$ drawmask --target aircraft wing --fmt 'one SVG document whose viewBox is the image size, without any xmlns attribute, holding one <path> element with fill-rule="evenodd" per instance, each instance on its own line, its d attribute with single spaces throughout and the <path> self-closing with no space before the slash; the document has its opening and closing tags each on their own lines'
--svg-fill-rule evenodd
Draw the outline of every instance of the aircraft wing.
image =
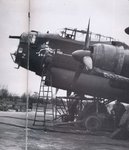
<svg viewBox="0 0 129 150">
<path fill-rule="evenodd" d="M 127 90 L 129 90 L 129 78 L 118 75 L 115 74 L 110 72 L 106 71 L 103 70 L 98 68 L 94 68 L 92 73 L 95 75 L 96 75 L 109 79 L 109 82 L 110 86 L 114 87 L 115 88 L 119 88 Z"/>
</svg>

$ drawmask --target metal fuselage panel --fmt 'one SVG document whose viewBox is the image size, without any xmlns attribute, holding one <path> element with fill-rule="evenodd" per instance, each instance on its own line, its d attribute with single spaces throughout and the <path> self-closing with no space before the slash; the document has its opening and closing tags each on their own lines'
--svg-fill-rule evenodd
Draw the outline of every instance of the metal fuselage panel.
<svg viewBox="0 0 129 150">
<path fill-rule="evenodd" d="M 24 37 L 24 39 L 20 41 L 16 55 L 15 63 L 25 68 L 27 68 L 27 58 L 28 47 L 29 49 L 29 70 L 35 72 L 36 74 L 41 76 L 43 64 L 42 59 L 43 61 L 43 57 L 37 55 L 37 52 L 39 52 L 41 48 L 41 45 L 46 42 L 49 41 L 49 46 L 56 51 L 52 58 L 51 70 L 53 83 L 53 86 L 58 88 L 67 90 L 71 90 L 71 86 L 76 69 L 77 70 L 79 63 L 72 58 L 71 53 L 76 50 L 81 49 L 83 49 L 84 45 L 84 42 L 77 41 L 69 39 L 65 39 L 61 37 L 58 35 L 49 35 L 51 34 L 42 35 L 42 34 L 37 36 L 35 43 L 30 43 L 29 48 L 27 42 Z M 78 79 L 76 84 L 74 90 L 75 91 L 82 93 L 88 94 L 92 96 L 96 96 L 106 98 L 115 99 L 119 99 L 122 101 L 128 102 L 129 94 L 128 90 L 124 90 L 119 88 L 114 88 L 110 85 L 109 81 L 111 80 L 92 74 L 87 74 L 84 68 Z M 122 58 L 124 68 L 121 69 L 121 74 L 128 76 L 127 72 L 129 67 L 128 68 L 129 64 L 128 57 L 129 59 L 128 51 L 124 60 Z M 93 57 L 96 61 L 96 65 L 102 64 L 103 62 L 108 66 L 110 72 L 110 67 L 112 70 L 112 64 L 111 67 L 108 63 L 108 60 L 103 60 L 99 57 L 103 54 L 98 55 L 94 53 Z M 105 58 L 108 53 L 106 50 L 103 55 Z M 95 42 L 91 42 L 91 45 L 95 44 Z M 112 44 L 110 43 L 106 43 L 110 45 Z M 58 53 L 58 52 L 62 52 L 63 53 Z M 101 64 L 100 60 L 102 60 Z M 97 53 L 97 50 L 93 50 L 96 51 Z M 102 51 L 103 53 L 103 48 Z M 19 52 L 22 51 L 21 53 Z M 115 57 L 115 52 L 114 55 Z"/>
<path fill-rule="evenodd" d="M 82 72 L 76 84 L 75 85 L 74 91 L 81 92 L 79 93 L 84 93 L 88 95 L 105 98 L 114 100 L 117 99 L 121 100 L 121 101 L 129 103 L 128 102 L 129 92 L 125 90 L 120 89 L 111 87 L 109 83 L 109 79 L 104 78 L 94 75 L 83 73 Z M 55 87 L 66 90 L 70 90 L 72 83 L 73 78 L 75 73 L 74 71 L 66 70 L 67 69 L 58 68 L 52 67 L 54 68 L 51 68 L 52 77 L 53 81 L 52 85 Z"/>
</svg>

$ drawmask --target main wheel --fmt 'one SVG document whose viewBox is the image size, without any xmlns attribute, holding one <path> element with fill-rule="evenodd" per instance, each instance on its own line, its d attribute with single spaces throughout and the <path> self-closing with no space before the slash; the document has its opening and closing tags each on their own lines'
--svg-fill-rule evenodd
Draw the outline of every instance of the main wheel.
<svg viewBox="0 0 129 150">
<path fill-rule="evenodd" d="M 86 129 L 93 131 L 98 130 L 100 129 L 102 124 L 100 119 L 96 116 L 92 115 L 93 116 L 88 116 L 85 121 L 85 125 Z"/>
</svg>

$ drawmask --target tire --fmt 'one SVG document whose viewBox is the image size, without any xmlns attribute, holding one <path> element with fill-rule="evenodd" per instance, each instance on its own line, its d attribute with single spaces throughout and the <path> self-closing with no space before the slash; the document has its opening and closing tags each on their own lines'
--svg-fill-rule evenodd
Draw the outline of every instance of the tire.
<svg viewBox="0 0 129 150">
<path fill-rule="evenodd" d="M 91 131 L 95 131 L 100 129 L 102 125 L 101 121 L 97 116 L 91 115 L 93 116 L 88 116 L 85 121 L 85 125 L 86 129 Z"/>
</svg>

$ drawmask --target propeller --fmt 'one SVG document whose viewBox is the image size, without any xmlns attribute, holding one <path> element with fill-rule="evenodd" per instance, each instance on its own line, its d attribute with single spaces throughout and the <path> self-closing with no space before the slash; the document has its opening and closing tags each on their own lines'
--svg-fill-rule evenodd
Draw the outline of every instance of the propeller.
<svg viewBox="0 0 129 150">
<path fill-rule="evenodd" d="M 87 50 L 89 47 L 89 43 L 90 45 L 89 41 L 90 43 L 89 38 L 90 38 L 89 35 L 90 22 L 90 18 L 88 24 L 87 32 L 85 40 L 85 45 L 84 50 Z"/>
<path fill-rule="evenodd" d="M 93 66 L 93 62 L 91 56 L 91 52 L 89 47 L 90 45 L 90 30 L 89 32 L 90 26 L 90 19 L 89 19 L 87 31 L 86 33 L 87 33 L 86 35 L 84 48 L 81 50 L 77 50 L 72 53 L 72 57 L 77 61 L 80 62 L 78 67 L 75 73 L 72 83 L 72 88 L 74 88 L 74 86 L 76 83 L 81 73 L 84 68 L 84 66 L 87 71 L 88 71 L 92 70 Z"/>
</svg>

